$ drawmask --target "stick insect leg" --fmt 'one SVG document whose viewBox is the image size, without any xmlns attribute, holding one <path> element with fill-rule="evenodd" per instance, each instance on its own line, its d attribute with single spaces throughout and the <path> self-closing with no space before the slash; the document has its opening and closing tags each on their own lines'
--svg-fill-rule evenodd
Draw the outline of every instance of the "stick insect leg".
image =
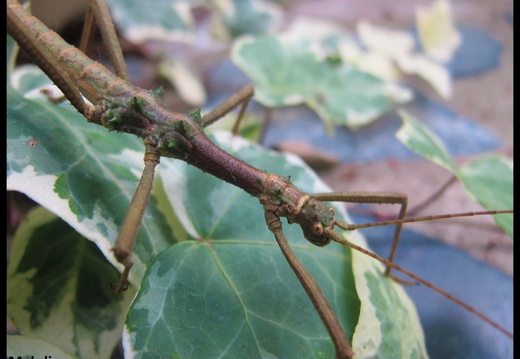
<svg viewBox="0 0 520 359">
<path fill-rule="evenodd" d="M 92 33 L 92 29 L 94 22 L 94 15 L 91 7 L 89 6 L 87 9 L 86 15 L 85 16 L 84 23 L 82 31 L 82 36 L 80 42 L 79 50 L 84 53 L 86 53 L 87 48 L 91 33 Z"/>
<path fill-rule="evenodd" d="M 336 201 L 354 203 L 359 203 L 400 204 L 400 209 L 397 220 L 401 220 L 405 218 L 408 202 L 408 198 L 406 194 L 397 192 L 339 192 L 337 193 L 333 193 L 313 194 L 312 197 L 322 201 Z M 387 261 L 393 263 L 399 240 L 402 227 L 402 223 L 397 223 L 395 226 L 392 247 Z M 389 276 L 399 282 L 406 284 L 414 284 L 391 275 L 392 266 L 386 264 L 385 275 Z M 356 229 L 355 225 L 346 224 L 344 229 L 351 230 Z"/>
<path fill-rule="evenodd" d="M 99 28 L 104 42 L 107 48 L 110 61 L 113 66 L 115 71 L 118 76 L 126 81 L 130 81 L 127 68 L 121 47 L 116 34 L 115 27 L 113 23 L 107 6 L 104 0 L 89 0 L 91 11 L 94 15 L 97 24 Z M 82 36 L 88 37 L 89 33 Z M 89 32 L 90 29 L 86 28 Z"/>
<path fill-rule="evenodd" d="M 117 240 L 113 249 L 116 259 L 125 266 L 119 282 L 114 286 L 114 290 L 119 293 L 125 290 L 129 272 L 133 265 L 131 258 L 133 246 L 145 212 L 150 196 L 153 184 L 155 166 L 159 163 L 159 155 L 157 151 L 156 144 L 150 137 L 145 139 L 146 150 L 144 158 L 145 166 L 143 173 L 129 207 L 124 220 Z"/>
<path fill-rule="evenodd" d="M 305 268 L 298 259 L 290 247 L 282 230 L 282 224 L 277 216 L 271 211 L 265 210 L 265 216 L 268 227 L 273 233 L 286 259 L 293 271 L 296 275 L 310 298 L 327 330 L 334 344 L 337 358 L 352 358 L 354 354 L 351 346 L 332 308 L 323 293 L 321 289 L 314 280 L 311 274 Z"/>
<path fill-rule="evenodd" d="M 202 126 L 206 127 L 210 125 L 218 120 L 224 116 L 240 104 L 242 104 L 242 106 L 233 130 L 234 135 L 238 134 L 238 130 L 239 126 L 248 104 L 250 99 L 254 94 L 254 87 L 251 85 L 246 85 L 236 93 L 227 99 L 213 110 L 202 118 Z"/>
</svg>

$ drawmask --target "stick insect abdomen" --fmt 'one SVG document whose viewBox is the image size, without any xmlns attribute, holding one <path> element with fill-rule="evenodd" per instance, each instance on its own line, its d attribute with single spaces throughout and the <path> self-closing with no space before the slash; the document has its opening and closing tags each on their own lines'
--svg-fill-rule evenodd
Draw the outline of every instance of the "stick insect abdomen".
<svg viewBox="0 0 520 359">
<path fill-rule="evenodd" d="M 107 97 L 105 98 L 121 97 L 129 97 L 138 92 L 138 88 L 122 80 L 96 61 L 91 60 L 85 54 L 75 47 L 66 42 L 52 30 L 51 30 L 39 20 L 30 14 L 16 1 L 8 0 L 7 5 L 10 11 L 19 18 L 21 22 L 25 25 L 25 29 L 31 36 L 39 41 L 61 66 L 62 71 L 66 71 L 69 75 L 76 80 L 82 94 L 95 104 L 100 100 L 99 93 Z"/>
</svg>

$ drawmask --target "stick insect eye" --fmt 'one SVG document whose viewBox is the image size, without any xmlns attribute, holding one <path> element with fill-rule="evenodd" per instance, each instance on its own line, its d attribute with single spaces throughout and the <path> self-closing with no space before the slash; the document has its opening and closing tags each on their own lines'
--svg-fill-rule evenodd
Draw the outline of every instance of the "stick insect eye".
<svg viewBox="0 0 520 359">
<path fill-rule="evenodd" d="M 321 223 L 315 223 L 313 226 L 312 230 L 315 235 L 322 235 L 323 233 L 323 227 Z"/>
</svg>

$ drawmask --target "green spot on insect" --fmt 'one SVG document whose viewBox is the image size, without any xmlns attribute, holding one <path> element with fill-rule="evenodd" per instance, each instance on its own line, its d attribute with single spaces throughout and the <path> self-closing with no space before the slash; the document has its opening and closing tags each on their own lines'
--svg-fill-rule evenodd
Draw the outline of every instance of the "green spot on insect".
<svg viewBox="0 0 520 359">
<path fill-rule="evenodd" d="M 151 92 L 152 97 L 155 99 L 160 99 L 162 100 L 164 95 L 164 91 L 163 86 L 160 86 L 159 88 Z"/>
<path fill-rule="evenodd" d="M 190 150 L 192 146 L 190 142 L 183 136 L 179 133 L 175 131 L 168 131 L 159 139 L 159 143 L 158 148 L 162 155 L 166 154 L 170 154 L 176 157 L 180 154 L 185 155 Z"/>
<path fill-rule="evenodd" d="M 189 114 L 190 118 L 195 121 L 198 125 L 202 125 L 202 120 L 201 111 L 202 110 L 198 109 L 193 112 Z"/>
<path fill-rule="evenodd" d="M 147 100 L 143 98 L 136 96 L 132 98 L 131 103 L 131 107 L 135 110 L 140 112 L 147 103 Z"/>
<path fill-rule="evenodd" d="M 105 127 L 106 127 L 111 130 L 115 128 L 119 125 L 121 118 L 121 111 L 117 109 L 113 109 L 111 110 L 107 110 L 104 115 L 104 119 L 106 123 Z"/>
</svg>

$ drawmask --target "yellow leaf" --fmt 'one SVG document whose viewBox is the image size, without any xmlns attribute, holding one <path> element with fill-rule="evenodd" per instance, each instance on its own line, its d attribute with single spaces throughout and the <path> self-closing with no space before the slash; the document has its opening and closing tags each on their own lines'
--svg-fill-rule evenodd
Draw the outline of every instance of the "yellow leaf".
<svg viewBox="0 0 520 359">
<path fill-rule="evenodd" d="M 461 37 L 454 25 L 451 6 L 449 2 L 444 0 L 437 0 L 429 7 L 417 8 L 416 15 L 416 24 L 418 31 L 420 41 L 425 52 L 433 59 L 442 63 L 448 62 L 459 45 L 461 41 Z"/>
</svg>

